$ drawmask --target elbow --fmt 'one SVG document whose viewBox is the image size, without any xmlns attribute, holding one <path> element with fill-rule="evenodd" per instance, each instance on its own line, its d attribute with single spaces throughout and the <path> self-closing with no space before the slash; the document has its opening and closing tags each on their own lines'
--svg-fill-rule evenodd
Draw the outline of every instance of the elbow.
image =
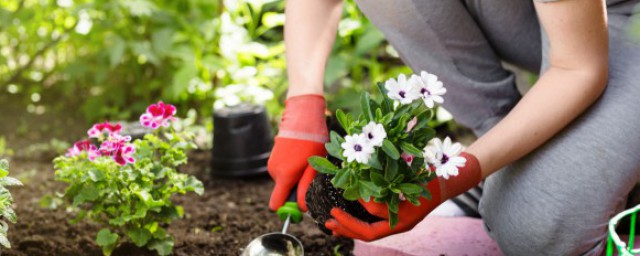
<svg viewBox="0 0 640 256">
<path fill-rule="evenodd" d="M 590 75 L 590 80 L 589 84 L 593 85 L 593 90 L 596 95 L 593 95 L 597 98 L 603 94 L 608 84 L 609 76 L 608 63 L 605 62 L 604 64 L 594 67 L 590 68 L 588 72 Z"/>
</svg>

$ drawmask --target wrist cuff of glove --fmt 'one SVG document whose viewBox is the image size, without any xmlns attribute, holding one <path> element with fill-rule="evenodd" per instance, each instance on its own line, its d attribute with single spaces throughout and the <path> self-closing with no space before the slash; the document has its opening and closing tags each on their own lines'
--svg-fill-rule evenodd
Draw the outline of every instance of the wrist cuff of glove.
<svg viewBox="0 0 640 256">
<path fill-rule="evenodd" d="M 285 109 L 283 113 L 278 136 L 289 138 L 314 141 L 325 143 L 328 139 L 328 131 L 326 125 L 325 111 L 326 105 L 324 96 L 315 94 L 308 94 L 306 95 L 300 95 L 289 98 L 285 101 Z"/>
</svg>

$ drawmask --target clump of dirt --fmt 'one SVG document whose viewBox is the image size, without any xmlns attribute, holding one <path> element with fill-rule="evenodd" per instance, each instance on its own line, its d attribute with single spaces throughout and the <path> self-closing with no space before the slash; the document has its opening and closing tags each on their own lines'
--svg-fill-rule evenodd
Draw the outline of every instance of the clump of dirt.
<svg viewBox="0 0 640 256">
<path fill-rule="evenodd" d="M 306 195 L 307 201 L 307 205 L 311 214 L 317 225 L 324 233 L 330 235 L 332 232 L 324 226 L 325 222 L 333 216 L 329 215 L 332 208 L 337 207 L 345 211 L 358 219 L 371 223 L 383 220 L 378 217 L 371 214 L 357 201 L 350 201 L 345 199 L 342 194 L 343 190 L 334 187 L 331 183 L 332 176 L 325 174 L 318 174 L 314 179 L 308 190 Z"/>
<path fill-rule="evenodd" d="M 193 175 L 205 183 L 205 193 L 202 197 L 192 193 L 175 197 L 175 202 L 184 207 L 185 218 L 172 223 L 169 229 L 175 240 L 174 255 L 202 256 L 207 255 L 238 255 L 252 239 L 262 234 L 279 231 L 283 224 L 267 206 L 273 183 L 267 175 L 246 179 L 230 179 L 214 178 L 209 175 L 209 167 L 210 154 L 206 152 L 196 152 L 191 155 L 190 162 L 183 170 Z M 40 199 L 44 196 L 63 191 L 65 185 L 55 181 L 50 159 L 38 160 L 16 159 L 12 161 L 11 175 L 24 181 L 25 186 L 11 189 L 15 198 L 18 223 L 9 227 L 9 238 L 12 244 L 12 249 L 2 250 L 2 254 L 12 256 L 41 255 L 101 255 L 101 249 L 93 242 L 100 227 L 85 220 L 75 224 L 66 222 L 73 217 L 73 213 L 61 206 L 54 209 L 43 208 L 40 204 Z M 289 233 L 301 240 L 304 246 L 306 255 L 333 255 L 337 253 L 344 255 L 351 255 L 353 244 L 352 240 L 327 236 L 320 231 L 310 217 L 305 216 L 304 222 L 290 226 Z M 155 255 L 154 252 L 138 248 L 131 244 L 126 243 L 119 246 L 112 255 Z"/>
</svg>

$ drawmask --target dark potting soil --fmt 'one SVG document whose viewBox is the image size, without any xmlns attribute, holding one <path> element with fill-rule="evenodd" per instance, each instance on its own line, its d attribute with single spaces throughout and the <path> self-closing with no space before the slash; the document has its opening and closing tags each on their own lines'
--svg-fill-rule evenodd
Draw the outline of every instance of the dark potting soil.
<svg viewBox="0 0 640 256">
<path fill-rule="evenodd" d="M 314 179 L 307 192 L 306 196 L 307 206 L 311 215 L 320 229 L 326 234 L 331 234 L 331 231 L 324 226 L 324 224 L 328 219 L 332 218 L 330 212 L 333 207 L 337 207 L 344 210 L 353 216 L 361 220 L 371 223 L 382 220 L 378 217 L 370 214 L 358 201 L 351 201 L 347 200 L 342 196 L 343 190 L 334 187 L 331 183 L 332 176 L 325 174 L 318 174 Z"/>
<path fill-rule="evenodd" d="M 283 224 L 267 206 L 273 183 L 269 177 L 265 176 L 248 179 L 223 179 L 210 177 L 208 168 L 210 157 L 209 152 L 195 152 L 190 159 L 190 164 L 183 170 L 202 180 L 205 185 L 205 193 L 202 197 L 192 193 L 175 197 L 175 202 L 184 206 L 185 218 L 172 223 L 169 229 L 175 240 L 174 255 L 202 256 L 207 255 L 239 255 L 244 247 L 254 238 L 265 233 L 279 232 Z M 50 160 L 24 159 L 11 159 L 11 176 L 21 179 L 24 183 L 23 187 L 11 188 L 18 217 L 18 224 L 9 224 L 9 238 L 13 248 L 2 250 L 2 256 L 62 255 L 66 256 L 83 255 L 101 255 L 100 249 L 94 242 L 95 236 L 100 227 L 85 220 L 77 224 L 66 223 L 74 214 L 59 206 L 55 209 L 42 208 L 39 200 L 44 196 L 63 191 L 65 185 L 55 181 Z M 350 255 L 354 244 L 351 240 L 335 238 L 324 234 L 318 229 L 312 219 L 307 214 L 302 223 L 290 225 L 289 233 L 301 240 L 307 255 L 335 255 L 334 249 L 342 255 Z M 131 244 L 121 244 L 112 255 L 155 255 L 153 252 L 138 248 Z"/>
</svg>

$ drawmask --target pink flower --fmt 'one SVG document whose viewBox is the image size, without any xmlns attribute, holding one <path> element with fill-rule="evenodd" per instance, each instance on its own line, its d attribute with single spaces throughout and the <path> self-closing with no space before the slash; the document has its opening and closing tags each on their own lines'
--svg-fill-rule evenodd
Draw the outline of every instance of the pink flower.
<svg viewBox="0 0 640 256">
<path fill-rule="evenodd" d="M 406 200 L 406 198 L 402 192 L 401 192 L 397 195 L 399 196 L 399 200 L 404 201 Z"/>
<path fill-rule="evenodd" d="M 127 144 L 122 147 L 121 146 L 113 157 L 114 161 L 123 166 L 127 164 L 128 163 L 135 163 L 135 157 L 134 159 L 132 155 L 135 153 L 135 148 L 132 144 Z"/>
<path fill-rule="evenodd" d="M 109 138 L 102 143 L 99 150 L 103 155 L 112 157 L 114 161 L 121 165 L 125 165 L 128 163 L 134 163 L 135 161 L 131 154 L 135 153 L 135 147 L 127 142 L 131 141 L 131 136 L 123 136 L 116 134 L 112 134 Z"/>
<path fill-rule="evenodd" d="M 131 141 L 131 137 L 129 136 L 122 136 L 118 134 L 111 134 L 100 146 L 99 151 L 104 155 L 112 156 L 115 155 L 118 150 L 122 147 L 124 147 L 127 142 Z"/>
<path fill-rule="evenodd" d="M 410 120 L 407 124 L 407 126 L 406 131 L 409 132 L 416 126 L 418 121 L 416 116 L 415 118 L 414 116 L 414 118 Z"/>
<path fill-rule="evenodd" d="M 80 141 L 76 142 L 72 148 L 68 149 L 68 153 L 66 155 L 67 157 L 71 157 L 81 155 L 82 151 L 86 151 L 91 162 L 92 161 L 97 157 L 102 155 L 96 146 L 92 144 L 90 140 L 82 140 L 84 141 Z"/>
<path fill-rule="evenodd" d="M 90 138 L 97 138 L 101 137 L 101 136 L 105 130 L 108 131 L 109 135 L 114 134 L 118 134 L 121 130 L 121 124 L 112 124 L 107 121 L 103 122 L 105 123 L 100 123 L 96 124 L 90 129 L 89 129 L 87 133 Z"/>
<path fill-rule="evenodd" d="M 156 104 L 152 104 L 147 108 L 147 112 L 140 116 L 140 121 L 143 126 L 151 128 L 156 129 L 161 126 L 168 127 L 169 125 L 169 121 L 175 120 L 174 116 L 176 111 L 176 107 L 170 104 L 166 104 L 160 101 Z"/>
<path fill-rule="evenodd" d="M 402 159 L 406 162 L 408 166 L 411 166 L 412 161 L 414 160 L 414 156 L 405 152 L 404 151 L 401 155 Z"/>
</svg>

